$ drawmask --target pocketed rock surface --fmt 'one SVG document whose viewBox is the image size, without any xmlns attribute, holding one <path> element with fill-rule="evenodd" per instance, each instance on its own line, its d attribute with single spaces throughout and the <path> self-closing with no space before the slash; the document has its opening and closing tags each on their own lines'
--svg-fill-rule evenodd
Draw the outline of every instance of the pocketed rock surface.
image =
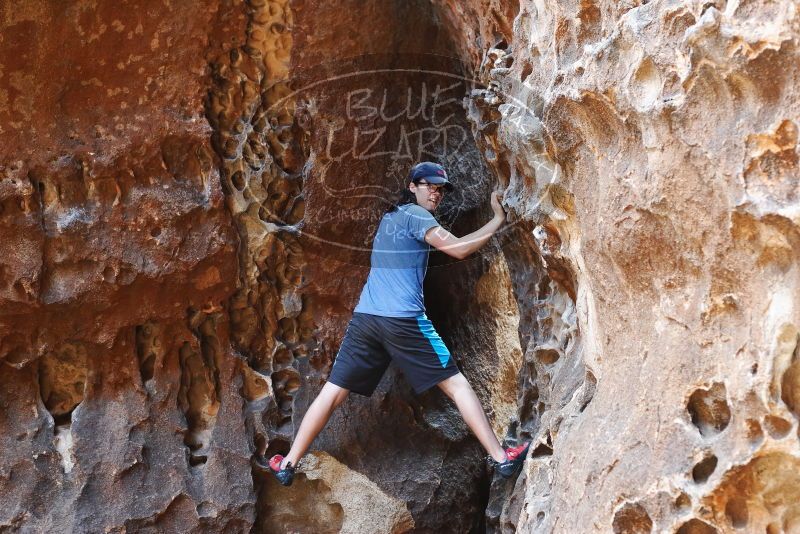
<svg viewBox="0 0 800 534">
<path fill-rule="evenodd" d="M 0 532 L 376 532 L 800 532 L 800 315 L 796 302 L 800 290 L 799 67 L 800 14 L 796 3 L 766 1 L 652 2 L 448 0 L 393 2 L 274 0 L 124 3 L 103 0 L 68 4 L 20 2 L 0 8 L 0 454 Z M 377 223 L 414 160 L 441 160 L 457 187 L 436 214 L 444 226 L 462 236 L 489 220 L 488 192 L 501 188 L 509 222 L 481 253 L 459 263 L 434 253 L 425 281 L 426 310 L 486 408 L 497 434 L 510 442 L 534 441 L 520 477 L 505 483 L 486 470 L 482 450 L 445 396 L 434 390 L 417 396 L 393 367 L 370 398 L 351 395 L 323 432 L 288 490 L 251 467 L 252 455 L 283 453 L 330 369 L 369 267 L 369 245 Z"/>
<path fill-rule="evenodd" d="M 798 43 L 800 19 L 794 2 L 521 2 L 512 23 L 500 2 L 440 2 L 435 2 L 461 53 L 489 88 L 474 92 L 468 106 L 479 145 L 504 185 L 506 202 L 518 219 L 529 221 L 549 279 L 539 285 L 538 322 L 525 352 L 519 423 L 543 446 L 530 459 L 505 505 L 493 496 L 487 515 L 496 530 L 507 532 L 796 532 L 800 527 L 797 468 L 799 453 L 797 387 L 800 193 L 798 177 Z M 484 51 L 468 45 L 476 40 L 485 43 Z"/>
</svg>

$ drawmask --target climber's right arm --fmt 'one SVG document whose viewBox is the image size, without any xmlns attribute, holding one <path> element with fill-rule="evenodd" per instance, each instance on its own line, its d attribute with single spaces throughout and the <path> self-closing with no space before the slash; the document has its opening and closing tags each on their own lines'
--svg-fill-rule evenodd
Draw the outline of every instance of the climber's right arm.
<svg viewBox="0 0 800 534">
<path fill-rule="evenodd" d="M 439 226 L 429 229 L 425 235 L 425 241 L 435 248 L 457 259 L 464 259 L 482 247 L 489 239 L 503 224 L 505 220 L 505 213 L 499 202 L 499 192 L 492 192 L 491 203 L 494 213 L 493 219 L 476 231 L 459 238 Z"/>
</svg>

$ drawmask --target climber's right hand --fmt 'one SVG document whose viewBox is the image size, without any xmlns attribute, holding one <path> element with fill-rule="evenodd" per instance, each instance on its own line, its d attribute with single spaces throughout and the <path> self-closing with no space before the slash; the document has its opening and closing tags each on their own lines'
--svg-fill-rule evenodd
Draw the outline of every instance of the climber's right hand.
<svg viewBox="0 0 800 534">
<path fill-rule="evenodd" d="M 491 206 L 495 216 L 505 219 L 506 214 L 504 209 L 501 204 L 502 196 L 502 191 L 494 191 L 491 193 L 490 200 Z"/>
</svg>

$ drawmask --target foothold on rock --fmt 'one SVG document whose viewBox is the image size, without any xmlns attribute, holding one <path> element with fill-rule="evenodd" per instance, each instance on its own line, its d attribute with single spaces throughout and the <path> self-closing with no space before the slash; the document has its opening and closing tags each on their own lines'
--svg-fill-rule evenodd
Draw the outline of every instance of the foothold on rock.
<svg viewBox="0 0 800 534">
<path fill-rule="evenodd" d="M 792 427 L 792 423 L 778 416 L 772 415 L 767 415 L 764 419 L 764 428 L 766 428 L 768 434 L 774 439 L 781 439 L 787 436 Z"/>
<path fill-rule="evenodd" d="M 39 379 L 40 393 L 43 403 L 52 416 L 57 424 L 68 424 L 73 410 L 83 399 L 87 376 L 87 355 L 84 346 L 69 344 L 54 352 L 48 354 L 39 361 Z"/>
<path fill-rule="evenodd" d="M 749 520 L 749 516 L 747 502 L 745 499 L 737 497 L 732 497 L 726 504 L 725 509 L 725 513 L 734 528 L 740 529 L 746 527 Z"/>
<path fill-rule="evenodd" d="M 220 405 L 220 390 L 218 364 L 220 349 L 215 330 L 215 316 L 207 316 L 200 312 L 195 312 L 191 318 L 198 341 L 196 346 L 186 341 L 179 350 L 179 361 L 181 369 L 181 378 L 178 396 L 178 403 L 186 418 L 187 428 L 184 434 L 184 443 L 189 450 L 188 459 L 190 466 L 204 465 L 208 458 L 208 453 L 212 431 L 215 425 Z"/>
<path fill-rule="evenodd" d="M 710 437 L 723 431 L 729 424 L 731 417 L 731 413 L 726 396 L 726 386 L 722 383 L 716 382 L 707 389 L 698 389 L 693 392 L 688 401 L 687 409 L 691 417 L 692 422 L 704 437 Z"/>
<path fill-rule="evenodd" d="M 781 382 L 781 398 L 788 408 L 796 417 L 800 418 L 800 357 L 798 357 L 798 348 L 795 348 L 793 361 L 783 375 Z M 800 343 L 796 346 L 800 347 Z"/>
<path fill-rule="evenodd" d="M 681 492 L 676 498 L 674 502 L 675 507 L 678 511 L 682 511 L 687 510 L 691 508 L 692 503 L 691 499 L 687 493 Z"/>
<path fill-rule="evenodd" d="M 718 534 L 718 530 L 714 527 L 705 522 L 695 518 L 693 518 L 680 526 L 676 532 L 676 534 Z"/>
<path fill-rule="evenodd" d="M 146 385 L 154 376 L 156 362 L 159 356 L 163 354 L 163 350 L 162 341 L 160 337 L 161 332 L 161 328 L 157 323 L 148 322 L 143 325 L 137 326 L 135 333 L 136 352 L 139 363 L 140 375 L 142 383 Z"/>
<path fill-rule="evenodd" d="M 544 347 L 536 349 L 536 357 L 542 364 L 547 365 L 551 365 L 557 362 L 560 358 L 560 354 L 558 350 L 553 348 Z"/>
<path fill-rule="evenodd" d="M 698 464 L 696 464 L 692 470 L 692 478 L 694 482 L 699 484 L 706 482 L 716 469 L 718 461 L 717 457 L 713 454 L 708 453 Z"/>
<path fill-rule="evenodd" d="M 748 419 L 746 422 L 746 435 L 752 447 L 756 447 L 763 441 L 764 437 L 764 432 L 761 425 L 758 420 L 754 419 Z"/>
<path fill-rule="evenodd" d="M 653 521 L 643 506 L 638 503 L 627 503 L 618 509 L 614 516 L 612 526 L 614 534 L 649 534 L 653 528 Z"/>
</svg>

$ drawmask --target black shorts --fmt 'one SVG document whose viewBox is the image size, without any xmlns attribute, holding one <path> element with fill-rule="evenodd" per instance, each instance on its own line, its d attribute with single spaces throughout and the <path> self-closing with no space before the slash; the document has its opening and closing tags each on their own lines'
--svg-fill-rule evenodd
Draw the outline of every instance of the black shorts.
<svg viewBox="0 0 800 534">
<path fill-rule="evenodd" d="M 417 394 L 460 372 L 449 351 L 427 317 L 397 318 L 360 313 L 353 313 L 329 377 L 328 382 L 362 395 L 369 396 L 373 393 L 390 362 L 395 361 Z"/>
</svg>

